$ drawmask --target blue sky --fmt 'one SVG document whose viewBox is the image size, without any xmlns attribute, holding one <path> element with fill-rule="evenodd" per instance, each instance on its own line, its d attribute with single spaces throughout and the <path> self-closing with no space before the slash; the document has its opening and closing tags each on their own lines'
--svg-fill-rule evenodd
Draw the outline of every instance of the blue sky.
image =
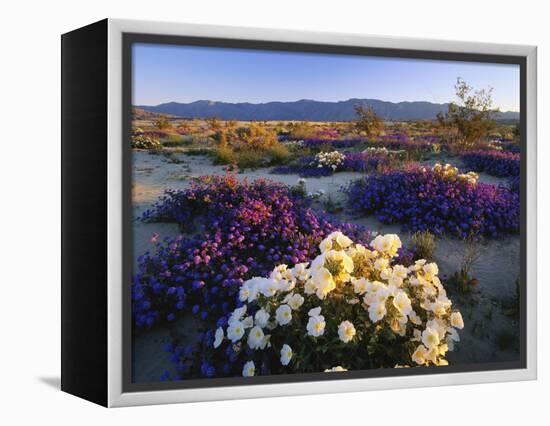
<svg viewBox="0 0 550 426">
<path fill-rule="evenodd" d="M 454 99 L 454 85 L 458 76 L 477 89 L 492 87 L 494 104 L 504 110 L 519 111 L 519 65 L 509 65 L 351 56 L 327 54 L 263 51 L 223 48 L 178 46 L 147 44 L 134 44 L 133 49 L 133 105 L 155 105 L 166 102 L 190 102 L 198 100 L 259 103 L 273 101 L 293 101 L 301 99 L 311 99 L 323 101 L 338 101 L 353 98 L 369 98 L 395 102 L 404 101 L 425 101 L 443 103 Z"/>
</svg>

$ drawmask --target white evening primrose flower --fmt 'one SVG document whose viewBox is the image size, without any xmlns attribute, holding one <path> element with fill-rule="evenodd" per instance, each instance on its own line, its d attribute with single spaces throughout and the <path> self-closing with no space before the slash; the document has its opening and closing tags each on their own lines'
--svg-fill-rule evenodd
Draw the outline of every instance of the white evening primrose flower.
<svg viewBox="0 0 550 426">
<path fill-rule="evenodd" d="M 412 272 L 420 271 L 426 262 L 426 260 L 424 259 L 420 259 L 416 261 L 415 264 L 410 266 L 409 269 Z"/>
<path fill-rule="evenodd" d="M 254 376 L 255 372 L 255 365 L 253 361 L 249 361 L 244 364 L 242 373 L 243 377 L 250 377 Z"/>
<path fill-rule="evenodd" d="M 390 279 L 392 279 L 391 278 L 393 274 L 392 268 L 387 268 L 380 271 L 380 275 L 381 279 L 386 280 L 386 281 Z"/>
<path fill-rule="evenodd" d="M 294 279 L 306 282 L 310 277 L 310 272 L 308 268 L 307 270 L 308 263 L 297 263 L 292 270 L 292 274 L 294 278 Z"/>
<path fill-rule="evenodd" d="M 239 300 L 242 302 L 248 301 L 246 302 L 250 303 L 255 300 L 258 294 L 258 289 L 257 278 L 253 278 L 253 279 L 245 281 L 241 286 L 239 293 Z"/>
<path fill-rule="evenodd" d="M 288 305 L 294 310 L 298 310 L 304 302 L 304 297 L 297 293 L 291 296 L 288 301 Z"/>
<path fill-rule="evenodd" d="M 337 243 L 340 247 L 340 248 L 344 249 L 350 246 L 353 242 L 352 240 L 341 232 L 337 231 L 330 233 L 330 235 L 326 238 L 329 238 Z"/>
<path fill-rule="evenodd" d="M 430 350 L 438 346 L 440 342 L 440 339 L 439 332 L 433 328 L 427 327 L 422 333 L 422 343 Z"/>
<path fill-rule="evenodd" d="M 446 314 L 448 309 L 450 308 L 452 303 L 449 299 L 445 298 L 438 298 L 437 300 L 429 305 L 429 309 L 434 312 L 437 316 L 442 316 Z"/>
<path fill-rule="evenodd" d="M 259 349 L 263 344 L 265 335 L 261 327 L 257 326 L 255 326 L 250 330 L 247 343 L 251 349 Z"/>
<path fill-rule="evenodd" d="M 224 336 L 224 332 L 222 327 L 218 327 L 215 333 L 215 338 L 213 343 L 213 347 L 216 348 L 218 348 L 221 344 L 223 340 Z"/>
<path fill-rule="evenodd" d="M 419 365 L 425 365 L 427 361 L 426 356 L 427 358 L 428 350 L 424 345 L 419 345 L 416 349 L 412 355 L 412 360 Z"/>
<path fill-rule="evenodd" d="M 434 318 L 426 322 L 426 328 L 430 328 L 436 331 L 437 331 L 440 340 L 443 340 L 447 331 L 448 328 L 446 324 L 442 319 L 438 318 Z"/>
<path fill-rule="evenodd" d="M 329 292 L 335 289 L 336 285 L 330 272 L 325 267 L 321 267 L 313 272 L 312 280 L 316 287 L 316 293 L 319 299 L 324 299 Z"/>
<path fill-rule="evenodd" d="M 377 322 L 382 319 L 386 315 L 387 311 L 385 305 L 385 303 L 374 303 L 368 307 L 369 318 L 374 322 Z"/>
<path fill-rule="evenodd" d="M 323 253 L 332 249 L 332 239 L 327 237 L 320 242 L 319 248 L 322 254 Z"/>
<path fill-rule="evenodd" d="M 274 296 L 279 288 L 277 281 L 273 279 L 269 278 L 262 278 L 260 282 L 258 283 L 259 289 L 259 290 L 263 295 L 267 297 L 271 297 Z"/>
<path fill-rule="evenodd" d="M 263 328 L 267 326 L 270 317 L 269 313 L 264 310 L 265 309 L 261 309 L 256 312 L 254 319 L 255 319 L 255 324 Z"/>
<path fill-rule="evenodd" d="M 288 269 L 287 265 L 283 264 L 276 266 L 270 274 L 269 278 L 275 281 L 277 285 L 277 290 L 286 291 L 292 280 L 292 269 Z"/>
<path fill-rule="evenodd" d="M 230 316 L 228 320 L 229 325 L 233 322 L 237 322 L 241 320 L 241 319 L 244 315 L 246 313 L 247 307 L 246 305 L 241 306 L 243 307 L 237 308 L 235 309 Z"/>
<path fill-rule="evenodd" d="M 364 278 L 358 278 L 360 279 L 353 280 L 352 283 L 354 288 L 354 292 L 359 295 L 363 294 L 367 291 L 368 285 L 368 280 Z"/>
<path fill-rule="evenodd" d="M 432 263 L 425 264 L 423 267 L 423 270 L 426 275 L 426 276 L 431 278 L 435 277 L 438 273 L 439 272 L 437 264 L 432 262 Z"/>
<path fill-rule="evenodd" d="M 368 305 L 377 304 L 384 304 L 388 298 L 390 294 L 390 290 L 387 286 L 382 283 L 376 281 L 371 283 L 370 287 L 367 291 L 367 293 L 364 298 L 364 302 Z"/>
<path fill-rule="evenodd" d="M 403 291 L 399 291 L 393 299 L 393 303 L 394 307 L 398 310 L 400 314 L 404 316 L 408 315 L 412 312 L 412 308 L 411 301 L 407 294 Z"/>
<path fill-rule="evenodd" d="M 374 240 L 371 241 L 370 245 L 378 251 L 384 252 L 382 251 L 384 251 L 383 247 L 384 237 L 383 235 L 377 235 Z"/>
<path fill-rule="evenodd" d="M 235 321 L 231 323 L 230 323 L 228 328 L 227 331 L 227 337 L 234 343 L 240 340 L 244 334 L 245 329 L 243 325 L 240 321 Z"/>
<path fill-rule="evenodd" d="M 352 340 L 356 333 L 355 327 L 354 326 L 351 322 L 346 320 L 346 321 L 341 322 L 338 329 L 338 333 L 339 337 L 342 342 L 347 343 Z"/>
<path fill-rule="evenodd" d="M 408 277 L 409 269 L 402 265 L 395 265 L 393 268 L 393 274 L 394 276 L 403 280 Z"/>
<path fill-rule="evenodd" d="M 288 365 L 293 355 L 292 350 L 290 346 L 286 344 L 284 344 L 280 352 L 280 360 L 281 364 L 285 366 Z"/>
<path fill-rule="evenodd" d="M 388 268 L 389 263 L 388 259 L 382 257 L 377 259 L 376 260 L 374 263 L 374 268 L 380 271 L 381 271 Z"/>
<path fill-rule="evenodd" d="M 325 369 L 324 372 L 338 372 L 349 371 L 346 369 L 341 366 L 336 366 L 329 369 Z"/>
<path fill-rule="evenodd" d="M 250 294 L 250 289 L 248 285 L 246 284 L 249 282 L 244 282 L 239 291 L 239 300 L 242 302 L 247 301 Z"/>
<path fill-rule="evenodd" d="M 451 326 L 459 329 L 463 329 L 464 328 L 464 324 L 463 319 L 461 313 L 457 311 L 458 312 L 453 312 L 450 316 L 450 320 Z"/>
<path fill-rule="evenodd" d="M 318 315 L 316 316 L 310 316 L 309 320 L 306 327 L 309 336 L 317 337 L 323 335 L 325 329 L 326 323 L 323 315 Z"/>
<path fill-rule="evenodd" d="M 344 251 L 331 250 L 325 253 L 325 259 L 338 262 L 341 262 L 344 271 L 348 273 L 352 273 L 354 268 L 353 261 Z"/>
<path fill-rule="evenodd" d="M 399 238 L 396 234 L 387 234 L 385 235 L 379 235 L 371 242 L 371 246 L 375 248 L 378 251 L 389 254 L 389 255 L 393 256 L 397 253 L 398 249 L 402 247 L 402 244 Z"/>
<path fill-rule="evenodd" d="M 314 282 L 310 278 L 304 285 L 304 291 L 306 295 L 310 295 L 315 293 L 317 289 L 317 288 Z"/>
<path fill-rule="evenodd" d="M 276 314 L 276 319 L 280 326 L 281 325 L 285 325 L 289 323 L 291 321 L 292 317 L 292 312 L 290 306 L 285 304 L 278 307 L 275 314 Z"/>
</svg>

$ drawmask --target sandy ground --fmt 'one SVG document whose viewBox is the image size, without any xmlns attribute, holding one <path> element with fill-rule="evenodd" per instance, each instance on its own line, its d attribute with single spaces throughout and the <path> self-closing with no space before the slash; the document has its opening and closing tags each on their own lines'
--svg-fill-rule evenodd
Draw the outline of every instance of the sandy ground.
<svg viewBox="0 0 550 426">
<path fill-rule="evenodd" d="M 447 286 L 451 299 L 464 315 L 465 329 L 460 332 L 461 341 L 448 357 L 452 364 L 509 361 L 519 359 L 519 327 L 516 319 L 505 314 L 505 306 L 513 297 L 515 290 L 515 282 L 519 277 L 520 244 L 518 235 L 487 241 L 480 248 L 481 255 L 472 273 L 479 281 L 476 291 L 467 295 L 460 295 Z M 224 167 L 213 165 L 210 158 L 205 156 L 191 156 L 181 153 L 166 155 L 152 155 L 146 152 L 135 151 L 133 171 L 134 229 L 134 252 L 136 257 L 152 248 L 150 240 L 153 233 L 158 233 L 160 237 L 176 235 L 179 231 L 175 224 L 145 224 L 136 219 L 168 188 L 183 189 L 189 187 L 193 178 L 203 175 L 224 173 Z M 170 327 L 158 328 L 137 336 L 133 345 L 133 360 L 134 382 L 156 381 L 165 370 L 173 370 L 173 365 L 161 347 L 175 337 L 188 341 L 195 338 L 195 334 L 208 326 L 190 315 L 173 323 Z M 321 210 L 330 197 L 331 205 L 344 206 L 346 197 L 339 189 L 351 180 L 359 178 L 363 174 L 346 172 L 327 177 L 306 179 L 306 190 L 313 192 L 324 189 L 325 193 L 316 204 Z M 464 242 L 445 236 L 438 239 L 434 256 L 443 279 L 459 269 L 464 250 Z M 340 219 L 367 226 L 371 230 L 381 233 L 398 233 L 406 244 L 411 236 L 403 232 L 399 225 L 384 225 L 373 217 L 360 218 L 348 216 L 342 208 L 337 215 Z M 260 177 L 272 179 L 290 185 L 295 185 L 300 176 L 271 174 L 269 169 L 258 169 L 238 174 L 239 178 L 252 180 Z M 493 184 L 506 184 L 506 180 L 481 173 L 480 181 Z M 460 167 L 461 163 L 457 157 L 447 161 Z M 430 165 L 439 160 L 431 159 L 424 164 Z M 443 157 L 440 162 L 447 162 Z"/>
</svg>

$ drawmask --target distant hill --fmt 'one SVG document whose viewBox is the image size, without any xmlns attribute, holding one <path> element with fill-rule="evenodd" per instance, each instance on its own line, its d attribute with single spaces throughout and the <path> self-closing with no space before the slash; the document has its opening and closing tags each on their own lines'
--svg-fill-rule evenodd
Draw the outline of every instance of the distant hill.
<svg viewBox="0 0 550 426">
<path fill-rule="evenodd" d="M 132 112 L 134 120 L 153 120 L 157 119 L 163 115 L 168 117 L 168 118 L 172 117 L 172 114 L 158 113 L 140 108 L 133 108 Z"/>
<path fill-rule="evenodd" d="M 201 118 L 216 117 L 223 120 L 241 120 L 245 121 L 266 120 L 332 121 L 347 121 L 355 118 L 354 105 L 372 106 L 377 115 L 387 120 L 428 120 L 435 119 L 438 112 L 447 110 L 448 104 L 440 104 L 420 101 L 395 103 L 372 99 L 350 99 L 345 101 L 331 102 L 308 100 L 307 99 L 289 102 L 272 102 L 255 104 L 251 103 L 231 103 L 202 100 L 189 103 L 170 102 L 154 106 L 139 105 L 135 107 L 144 111 L 167 114 L 189 118 Z M 497 118 L 508 120 L 519 120 L 519 112 L 501 112 Z"/>
</svg>

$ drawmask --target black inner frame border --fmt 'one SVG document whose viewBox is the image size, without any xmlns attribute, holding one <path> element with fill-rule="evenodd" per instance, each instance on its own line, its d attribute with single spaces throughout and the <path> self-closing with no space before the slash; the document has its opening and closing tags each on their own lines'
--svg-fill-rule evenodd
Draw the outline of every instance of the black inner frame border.
<svg viewBox="0 0 550 426">
<path fill-rule="evenodd" d="M 456 52 L 352 46 L 236 39 L 132 33 L 122 33 L 122 42 L 122 167 L 122 294 L 123 298 L 122 313 L 122 392 L 159 391 L 185 389 L 223 387 L 250 385 L 325 381 L 334 380 L 427 375 L 519 369 L 527 369 L 527 280 L 526 267 L 527 197 L 526 162 L 527 154 L 526 127 L 527 105 L 527 56 L 498 55 Z M 132 46 L 137 43 L 184 46 L 208 47 L 324 54 L 384 57 L 402 59 L 414 59 L 520 65 L 520 146 L 521 150 L 520 177 L 520 313 L 519 317 L 520 337 L 520 357 L 519 361 L 469 364 L 418 368 L 362 370 L 342 372 L 338 374 L 312 373 L 303 373 L 272 375 L 267 376 L 191 379 L 176 381 L 141 383 L 132 383 L 132 342 L 131 279 L 133 272 L 133 211 L 131 191 L 132 179 L 132 157 L 130 140 L 131 136 L 133 67 Z"/>
</svg>

